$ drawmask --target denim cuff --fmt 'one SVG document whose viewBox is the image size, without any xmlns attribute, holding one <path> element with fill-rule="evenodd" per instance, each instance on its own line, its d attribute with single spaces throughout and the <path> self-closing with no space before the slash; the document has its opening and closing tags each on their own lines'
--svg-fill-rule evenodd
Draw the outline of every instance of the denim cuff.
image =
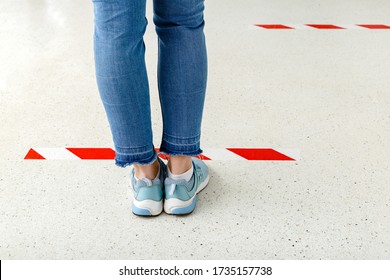
<svg viewBox="0 0 390 280">
<path fill-rule="evenodd" d="M 133 164 L 148 165 L 152 163 L 156 160 L 158 155 L 156 150 L 155 149 L 154 145 L 151 146 L 153 147 L 135 148 L 122 148 L 116 147 L 115 150 L 115 165 L 119 166 L 120 167 L 125 167 Z"/>
<path fill-rule="evenodd" d="M 203 151 L 200 147 L 200 135 L 196 137 L 190 138 L 176 138 L 163 134 L 163 136 L 160 147 L 159 151 L 164 154 L 176 156 L 177 155 L 193 156 L 197 156 L 203 153 Z"/>
</svg>

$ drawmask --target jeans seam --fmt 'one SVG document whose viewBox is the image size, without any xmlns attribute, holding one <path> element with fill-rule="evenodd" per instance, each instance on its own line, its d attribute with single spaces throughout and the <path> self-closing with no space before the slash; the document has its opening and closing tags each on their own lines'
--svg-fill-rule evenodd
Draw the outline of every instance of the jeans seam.
<svg viewBox="0 0 390 280">
<path fill-rule="evenodd" d="M 140 148 L 147 147 L 150 145 L 136 146 L 128 147 L 124 147 L 116 145 L 114 145 L 118 148 L 122 148 L 129 149 Z"/>
<path fill-rule="evenodd" d="M 197 135 L 198 136 L 188 137 L 179 137 L 171 135 L 168 134 L 164 132 L 163 134 L 167 135 L 169 137 L 180 139 L 185 139 L 198 138 L 202 135 L 201 134 Z"/>
<path fill-rule="evenodd" d="M 188 144 L 179 144 L 167 141 L 165 138 L 164 141 L 170 144 L 177 146 L 192 146 L 197 144 L 201 141 L 194 142 L 196 143 Z"/>
<path fill-rule="evenodd" d="M 135 155 L 149 153 L 154 150 L 150 150 L 145 152 L 131 153 L 126 153 L 116 152 L 117 154 L 126 155 Z"/>
</svg>

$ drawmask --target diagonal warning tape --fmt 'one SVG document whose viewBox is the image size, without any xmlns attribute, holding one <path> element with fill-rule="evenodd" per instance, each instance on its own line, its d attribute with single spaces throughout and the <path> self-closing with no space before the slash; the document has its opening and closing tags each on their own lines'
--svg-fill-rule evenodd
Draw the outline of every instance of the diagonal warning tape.
<svg viewBox="0 0 390 280">
<path fill-rule="evenodd" d="M 369 29 L 390 29 L 390 25 L 380 24 L 253 24 L 256 26 L 265 29 L 327 29 L 325 30 L 334 29 L 338 30 L 353 29 L 362 29 L 360 30 Z"/>
<path fill-rule="evenodd" d="M 299 150 L 293 149 L 285 149 L 279 148 L 275 149 L 271 148 L 208 148 L 203 150 L 203 154 L 194 157 L 204 160 L 246 160 L 269 161 L 281 160 L 284 161 L 295 161 L 300 158 L 300 154 Z M 63 148 L 31 148 L 23 159 L 27 160 L 111 160 L 115 159 L 115 150 L 108 148 L 84 148 L 67 147 Z M 170 156 L 159 152 L 159 148 L 155 148 L 160 158 L 168 160 Z"/>
</svg>

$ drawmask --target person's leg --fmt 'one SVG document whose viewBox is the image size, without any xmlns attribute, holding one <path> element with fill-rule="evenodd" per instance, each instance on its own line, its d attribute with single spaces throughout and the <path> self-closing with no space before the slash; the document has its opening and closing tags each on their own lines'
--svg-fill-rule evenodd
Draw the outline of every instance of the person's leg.
<svg viewBox="0 0 390 280">
<path fill-rule="evenodd" d="M 170 156 L 168 163 L 168 167 L 171 173 L 175 174 L 181 174 L 189 170 L 190 169 L 192 165 L 192 161 L 191 156 Z"/>
<path fill-rule="evenodd" d="M 93 0 L 94 10 L 94 54 L 97 83 L 101 99 L 104 105 L 112 135 L 116 153 L 115 164 L 121 167 L 134 164 L 135 173 L 138 178 L 146 177 L 150 179 L 155 178 L 158 170 L 157 154 L 153 144 L 148 77 L 145 62 L 145 46 L 143 38 L 148 22 L 145 16 L 146 0 L 134 0 L 130 1 L 124 0 Z"/>
<path fill-rule="evenodd" d="M 204 0 L 154 0 L 154 15 L 153 19 L 156 26 L 156 32 L 158 36 L 158 85 L 163 118 L 163 132 L 160 152 L 170 155 L 168 166 L 173 174 L 179 174 L 191 169 L 191 156 L 199 155 L 203 152 L 200 147 L 201 124 L 205 98 L 207 79 L 207 57 L 205 37 L 203 30 L 205 24 L 203 16 L 204 8 Z"/>
</svg>

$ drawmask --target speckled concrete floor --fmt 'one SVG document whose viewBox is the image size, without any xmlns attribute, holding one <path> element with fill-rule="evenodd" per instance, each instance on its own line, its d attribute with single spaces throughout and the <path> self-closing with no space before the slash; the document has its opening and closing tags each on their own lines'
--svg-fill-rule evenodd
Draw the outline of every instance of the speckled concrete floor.
<svg viewBox="0 0 390 280">
<path fill-rule="evenodd" d="M 389 23 L 390 5 L 388 1 L 335 1 L 265 1 L 206 1 L 205 28 L 209 59 L 209 78 L 202 130 L 202 147 L 275 147 L 296 148 L 301 151 L 301 159 L 295 162 L 207 161 L 211 174 L 210 184 L 201 194 L 194 214 L 184 217 L 163 215 L 149 220 L 131 215 L 131 193 L 128 187 L 128 167 L 124 169 L 115 166 L 113 161 L 24 161 L 23 157 L 31 147 L 112 147 L 111 135 L 95 83 L 92 46 L 93 14 L 92 1 L 26 1 L 2 0 L 0 5 L 0 121 L 2 129 L 0 151 L 0 259 L 334 259 L 390 259 L 390 149 L 388 145 L 390 137 L 390 31 L 382 30 L 263 30 L 251 27 L 256 23 Z M 152 2 L 148 0 L 147 63 L 150 82 L 155 147 L 160 144 L 161 120 L 156 81 L 157 41 L 152 20 Z"/>
</svg>

